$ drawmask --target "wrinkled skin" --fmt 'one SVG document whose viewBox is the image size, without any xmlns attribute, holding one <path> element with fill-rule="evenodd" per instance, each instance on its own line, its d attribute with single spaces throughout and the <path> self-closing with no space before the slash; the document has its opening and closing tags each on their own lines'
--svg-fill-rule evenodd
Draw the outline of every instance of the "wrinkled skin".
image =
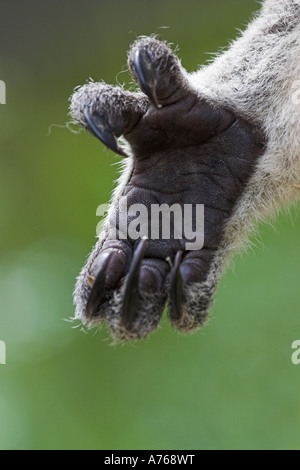
<svg viewBox="0 0 300 470">
<path fill-rule="evenodd" d="M 143 93 L 135 94 L 103 84 L 94 84 L 76 92 L 71 109 L 76 120 L 115 152 L 127 156 L 116 140 L 122 135 L 130 146 L 130 157 L 133 161 L 131 174 L 121 192 L 121 196 L 127 196 L 129 205 L 141 203 L 150 209 L 152 204 L 192 204 L 204 204 L 204 247 L 200 250 L 186 251 L 186 239 L 156 240 L 143 240 L 121 239 L 110 233 L 109 222 L 101 241 L 97 246 L 78 282 L 75 299 L 80 308 L 80 317 L 84 322 L 92 325 L 107 321 L 115 338 L 121 340 L 143 338 L 157 327 L 166 303 L 169 297 L 169 318 L 176 328 L 183 331 L 193 331 L 204 324 L 212 300 L 213 290 L 203 294 L 201 302 L 189 302 L 197 287 L 205 283 L 214 256 L 221 242 L 225 226 L 245 188 L 265 145 L 263 135 L 250 123 L 226 109 L 222 109 L 200 96 L 189 84 L 177 58 L 165 44 L 154 39 L 145 38 L 135 43 L 129 55 L 129 66 Z"/>
</svg>

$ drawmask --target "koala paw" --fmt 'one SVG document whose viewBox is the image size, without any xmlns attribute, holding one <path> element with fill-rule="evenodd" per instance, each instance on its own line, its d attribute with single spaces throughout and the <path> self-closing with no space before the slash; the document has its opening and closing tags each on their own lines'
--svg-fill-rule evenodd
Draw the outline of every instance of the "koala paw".
<svg viewBox="0 0 300 470">
<path fill-rule="evenodd" d="M 251 123 L 229 110 L 212 103 L 191 86 L 188 75 L 168 45 L 153 38 L 142 38 L 135 42 L 129 53 L 128 65 L 142 92 L 134 93 L 102 83 L 88 83 L 75 92 L 71 101 L 71 114 L 75 121 L 95 136 L 114 152 L 127 159 L 127 168 L 112 203 L 103 233 L 79 277 L 75 291 L 76 317 L 91 326 L 107 322 L 116 340 L 142 339 L 157 327 L 169 297 L 168 315 L 175 329 L 187 332 L 194 331 L 204 324 L 213 299 L 218 279 L 214 261 L 221 245 L 225 227 L 245 189 L 264 146 L 263 136 Z M 204 239 L 201 245 L 191 250 L 186 232 L 181 238 L 165 237 L 158 229 L 159 237 L 151 236 L 150 229 L 153 216 L 152 205 L 175 207 L 180 211 L 173 216 L 185 214 L 185 207 L 204 206 Z M 139 237 L 135 237 L 129 232 L 124 235 L 120 203 L 124 197 L 129 208 L 142 203 L 148 215 Z M 191 223 L 196 237 L 199 229 L 194 210 Z M 119 142 L 119 136 L 127 142 L 125 149 Z"/>
</svg>

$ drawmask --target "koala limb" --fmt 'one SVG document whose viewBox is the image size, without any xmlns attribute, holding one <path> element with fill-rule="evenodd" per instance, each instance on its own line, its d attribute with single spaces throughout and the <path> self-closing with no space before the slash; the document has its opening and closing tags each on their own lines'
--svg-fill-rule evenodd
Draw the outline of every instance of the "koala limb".
<svg viewBox="0 0 300 470">
<path fill-rule="evenodd" d="M 265 0 L 259 14 L 236 41 L 210 65 L 193 74 L 188 74 L 167 44 L 152 38 L 143 37 L 133 44 L 128 57 L 129 67 L 142 93 L 131 93 L 121 88 L 99 83 L 88 83 L 73 94 L 70 109 L 73 120 L 92 133 L 115 152 L 126 158 L 123 173 L 114 194 L 103 231 L 77 281 L 74 295 L 76 306 L 75 318 L 90 326 L 107 321 L 116 340 L 138 339 L 147 335 L 158 326 L 166 301 L 170 299 L 168 314 L 173 326 L 182 331 L 195 331 L 205 323 L 218 284 L 234 251 L 240 248 L 247 234 L 258 220 L 272 213 L 284 204 L 293 202 L 299 194 L 292 186 L 299 182 L 300 164 L 300 133 L 297 88 L 300 72 L 300 0 Z M 154 203 L 174 205 L 184 208 L 186 204 L 205 204 L 204 245 L 202 249 L 186 250 L 186 239 L 134 239 L 129 235 L 122 237 L 120 200 L 126 196 L 130 206 L 142 202 L 149 210 Z M 123 146 L 116 140 L 122 136 Z M 116 232 L 111 229 L 117 220 Z"/>
</svg>

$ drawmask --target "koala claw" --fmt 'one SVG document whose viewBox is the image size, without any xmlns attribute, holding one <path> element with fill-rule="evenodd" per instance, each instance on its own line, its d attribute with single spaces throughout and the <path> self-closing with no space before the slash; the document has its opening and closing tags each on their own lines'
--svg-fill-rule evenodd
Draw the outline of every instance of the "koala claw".
<svg viewBox="0 0 300 470">
<path fill-rule="evenodd" d="M 134 60 L 134 65 L 137 77 L 138 82 L 141 90 L 149 97 L 152 102 L 158 109 L 162 107 L 158 100 L 157 93 L 156 94 L 157 79 L 155 75 L 155 71 L 152 65 L 151 60 L 146 51 L 139 48 L 135 53 Z"/>
<path fill-rule="evenodd" d="M 145 239 L 140 241 L 137 248 L 134 253 L 131 263 L 127 278 L 123 301 L 122 315 L 121 313 L 123 323 L 126 328 L 130 328 L 136 314 L 138 297 L 140 295 L 138 286 L 140 269 L 148 241 L 149 240 Z"/>
<path fill-rule="evenodd" d="M 109 263 L 113 254 L 114 253 L 110 253 L 107 257 L 102 267 L 97 275 L 94 279 L 91 291 L 88 299 L 87 304 L 86 310 L 88 319 L 95 316 L 103 301 L 104 300 L 106 291 L 105 286 L 105 279 Z"/>
<path fill-rule="evenodd" d="M 183 279 L 182 274 L 180 268 L 182 260 L 183 255 L 183 251 L 178 251 L 175 257 L 173 269 L 171 274 L 170 295 L 169 293 L 170 299 L 170 317 L 175 320 L 180 318 L 182 313 L 182 305 L 184 301 Z"/>
<path fill-rule="evenodd" d="M 110 128 L 108 124 L 97 112 L 93 112 L 91 115 L 89 111 L 84 110 L 84 116 L 87 124 L 91 132 L 105 145 L 111 150 L 116 153 L 122 156 L 127 157 L 127 155 L 119 146 L 117 141 Z"/>
</svg>

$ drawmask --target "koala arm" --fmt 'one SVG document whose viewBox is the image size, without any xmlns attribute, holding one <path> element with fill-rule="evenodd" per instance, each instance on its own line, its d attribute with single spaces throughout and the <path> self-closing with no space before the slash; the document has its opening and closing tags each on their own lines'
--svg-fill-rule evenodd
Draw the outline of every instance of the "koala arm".
<svg viewBox="0 0 300 470">
<path fill-rule="evenodd" d="M 257 16 L 239 38 L 233 42 L 228 50 L 217 57 L 211 65 L 202 68 L 196 73 L 189 75 L 190 81 L 199 92 L 214 102 L 233 110 L 259 125 L 265 134 L 267 144 L 264 152 L 257 163 L 256 170 L 252 176 L 243 195 L 239 201 L 231 218 L 227 224 L 223 242 L 215 258 L 215 265 L 211 272 L 213 283 L 222 276 L 232 252 L 242 247 L 248 234 L 261 218 L 273 215 L 282 207 L 292 203 L 300 197 L 294 186 L 300 179 L 300 102 L 299 98 L 300 78 L 300 0 L 265 0 Z"/>
<path fill-rule="evenodd" d="M 75 291 L 76 317 L 91 326 L 107 321 L 115 338 L 119 340 L 140 339 L 157 328 L 167 297 L 170 297 L 169 317 L 173 325 L 181 331 L 194 331 L 204 324 L 211 306 L 217 286 L 227 266 L 233 252 L 241 248 L 249 232 L 258 220 L 275 212 L 283 205 L 294 201 L 300 194 L 293 187 L 299 180 L 300 169 L 299 146 L 299 116 L 297 106 L 297 81 L 300 76 L 300 2 L 291 0 L 266 0 L 257 17 L 233 44 L 211 64 L 192 74 L 187 73 L 167 45 L 152 38 L 143 38 L 137 41 L 130 50 L 128 64 L 143 93 L 130 93 L 121 88 L 98 83 L 89 83 L 74 93 L 71 102 L 71 114 L 75 121 L 98 137 L 113 150 L 123 156 L 129 155 L 112 200 L 104 228 L 95 247 L 78 279 Z M 193 253 L 184 251 L 183 243 L 159 243 L 128 240 L 124 242 L 111 237 L 110 230 L 118 202 L 122 196 L 129 194 L 133 203 L 144 201 L 146 205 L 152 205 L 154 192 L 156 201 L 204 203 L 207 208 L 205 235 L 207 241 L 204 249 Z M 116 139 L 122 135 L 126 145 L 122 148 Z"/>
</svg>

